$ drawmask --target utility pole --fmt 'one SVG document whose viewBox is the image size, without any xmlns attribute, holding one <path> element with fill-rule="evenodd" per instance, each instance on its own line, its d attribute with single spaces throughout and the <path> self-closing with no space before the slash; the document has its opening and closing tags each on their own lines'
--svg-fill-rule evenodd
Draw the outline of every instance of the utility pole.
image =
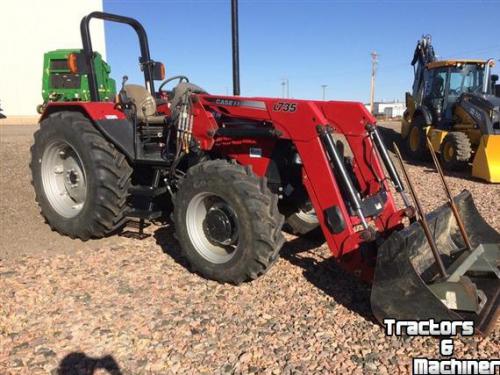
<svg viewBox="0 0 500 375">
<path fill-rule="evenodd" d="M 374 111 L 374 105 L 375 85 L 375 81 L 377 69 L 378 61 L 378 56 L 377 52 L 373 51 L 371 54 L 372 69 L 371 73 L 371 77 L 370 98 L 370 111 L 373 115 Z"/>
<path fill-rule="evenodd" d="M 323 84 L 321 85 L 322 89 L 322 100 L 325 101 L 326 99 L 326 88 L 329 86 L 325 84 Z"/>
<path fill-rule="evenodd" d="M 285 98 L 289 98 L 289 82 L 288 78 L 283 78 L 281 83 L 282 87 L 282 97 Z"/>
</svg>

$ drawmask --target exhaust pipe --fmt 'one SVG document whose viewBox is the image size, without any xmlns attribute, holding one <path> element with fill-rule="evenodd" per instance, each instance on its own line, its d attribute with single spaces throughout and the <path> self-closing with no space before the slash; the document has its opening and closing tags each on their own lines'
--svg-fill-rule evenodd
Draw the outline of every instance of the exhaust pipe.
<svg viewBox="0 0 500 375">
<path fill-rule="evenodd" d="M 489 89 L 490 85 L 489 86 L 490 78 L 491 67 L 494 66 L 495 60 L 493 59 L 488 59 L 486 63 L 485 71 L 483 79 L 483 84 L 482 91 L 484 94 L 488 94 Z"/>
<path fill-rule="evenodd" d="M 239 42 L 238 19 L 238 0 L 231 0 L 231 9 L 232 31 L 232 59 L 233 81 L 233 96 L 240 96 L 240 83 L 239 60 Z"/>
</svg>

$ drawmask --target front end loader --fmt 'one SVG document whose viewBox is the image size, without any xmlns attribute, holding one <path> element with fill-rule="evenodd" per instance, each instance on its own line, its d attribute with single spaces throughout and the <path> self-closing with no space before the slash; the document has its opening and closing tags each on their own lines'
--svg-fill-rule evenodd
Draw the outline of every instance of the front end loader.
<svg viewBox="0 0 500 375">
<path fill-rule="evenodd" d="M 209 279 L 236 284 L 252 280 L 264 274 L 277 261 L 284 238 L 281 231 L 286 217 L 310 204 L 333 255 L 343 267 L 365 281 L 372 282 L 372 306 L 376 318 L 435 319 L 473 319 L 478 331 L 484 333 L 493 325 L 498 308 L 500 235 L 480 218 L 468 191 L 455 198 L 458 215 L 463 218 L 465 237 L 460 236 L 452 216 L 453 205 L 447 205 L 428 215 L 415 208 L 406 194 L 407 188 L 386 148 L 372 116 L 360 102 L 322 101 L 239 96 L 238 49 L 233 49 L 234 96 L 211 95 L 182 75 L 164 79 L 164 65 L 151 59 L 145 30 L 136 19 L 94 11 L 81 22 L 83 53 L 76 58 L 78 71 L 88 77 L 90 93 L 89 101 L 49 102 L 43 113 L 32 150 L 31 168 L 37 201 L 50 226 L 63 234 L 84 240 L 109 235 L 133 221 L 138 223 L 140 235 L 145 222 L 171 216 L 183 254 L 194 271 Z M 95 18 L 130 25 L 138 34 L 141 54 L 139 60 L 144 76 L 144 85 L 129 85 L 125 76 L 116 102 L 105 101 L 96 84 L 89 24 Z M 402 195 L 404 205 L 397 208 L 393 190 Z M 237 33 L 237 13 L 233 7 L 233 40 Z M 173 213 L 168 209 L 167 200 L 173 203 Z M 469 238 L 470 246 L 466 246 L 463 238 Z M 156 80 L 163 80 L 156 91 Z"/>
<path fill-rule="evenodd" d="M 491 69 L 495 64 L 494 60 L 437 60 L 432 45 L 430 36 L 424 36 L 417 44 L 412 64 L 415 68 L 413 89 L 412 93 L 406 93 L 406 110 L 403 117 L 401 132 L 408 156 L 415 160 L 425 160 L 429 158 L 426 138 L 430 139 L 434 150 L 439 154 L 441 164 L 448 170 L 464 170 L 472 162 L 472 176 L 489 182 L 500 183 L 500 99 L 494 94 L 498 75 L 491 74 Z"/>
</svg>

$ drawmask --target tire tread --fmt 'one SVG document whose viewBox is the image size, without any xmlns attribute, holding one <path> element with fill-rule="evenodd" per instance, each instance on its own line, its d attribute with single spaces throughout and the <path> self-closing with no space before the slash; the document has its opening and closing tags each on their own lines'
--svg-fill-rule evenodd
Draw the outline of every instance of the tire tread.
<svg viewBox="0 0 500 375">
<path fill-rule="evenodd" d="M 88 151 L 95 162 L 96 168 L 94 172 L 97 181 L 95 206 L 92 213 L 86 218 L 85 223 L 74 232 L 68 231 L 65 226 L 61 225 L 60 220 L 50 220 L 43 209 L 42 200 L 46 198 L 37 191 L 35 182 L 32 179 L 32 185 L 35 186 L 36 200 L 42 214 L 52 229 L 70 237 L 85 240 L 92 238 L 101 238 L 111 233 L 126 215 L 128 190 L 131 182 L 132 169 L 128 163 L 124 155 L 105 139 L 102 135 L 82 113 L 64 111 L 52 114 L 40 123 L 40 129 L 35 132 L 34 137 L 35 141 L 31 148 L 32 156 L 37 153 L 42 154 L 44 150 L 37 150 L 41 135 L 48 130 L 56 122 L 62 122 L 66 126 L 71 126 L 77 132 L 89 149 Z M 33 158 L 30 166 L 33 176 L 35 167 Z"/>
<path fill-rule="evenodd" d="M 281 229 L 285 218 L 279 213 L 277 205 L 277 196 L 271 192 L 267 186 L 266 179 L 255 175 L 249 166 L 244 167 L 238 164 L 219 159 L 203 162 L 190 168 L 179 186 L 179 190 L 183 189 L 184 184 L 191 184 L 193 180 L 198 180 L 215 175 L 225 181 L 235 181 L 231 184 L 236 188 L 240 196 L 244 197 L 245 204 L 259 219 L 252 222 L 252 226 L 255 242 L 253 246 L 254 252 L 252 260 L 243 266 L 243 270 L 237 275 L 209 274 L 201 267 L 195 263 L 191 263 L 193 270 L 203 275 L 218 281 L 239 284 L 243 282 L 253 280 L 264 274 L 279 259 L 279 252 L 284 242 L 284 238 Z M 176 217 L 175 210 L 179 210 L 179 201 L 174 206 L 174 217 Z"/>
</svg>

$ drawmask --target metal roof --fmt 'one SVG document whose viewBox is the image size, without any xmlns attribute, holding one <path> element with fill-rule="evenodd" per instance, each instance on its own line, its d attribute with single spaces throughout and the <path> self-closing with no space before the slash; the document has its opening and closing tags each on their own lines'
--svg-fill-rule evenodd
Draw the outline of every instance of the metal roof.
<svg viewBox="0 0 500 375">
<path fill-rule="evenodd" d="M 425 66 L 429 69 L 433 69 L 441 67 L 455 66 L 459 64 L 486 64 L 487 60 L 462 59 L 458 59 L 456 60 L 447 60 L 435 61 L 428 64 Z"/>
</svg>

